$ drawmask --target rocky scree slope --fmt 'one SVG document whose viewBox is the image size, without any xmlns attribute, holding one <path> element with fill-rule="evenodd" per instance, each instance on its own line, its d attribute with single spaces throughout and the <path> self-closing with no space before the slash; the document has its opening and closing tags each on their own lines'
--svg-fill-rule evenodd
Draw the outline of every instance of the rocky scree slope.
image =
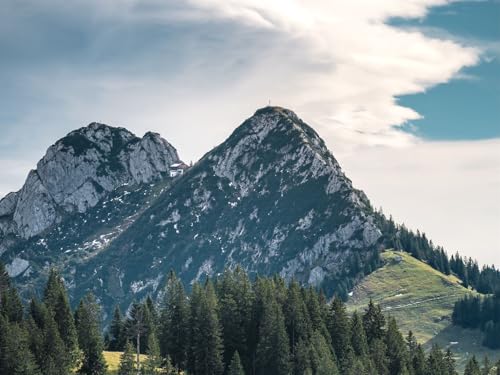
<svg viewBox="0 0 500 375">
<path fill-rule="evenodd" d="M 321 138 L 292 112 L 283 108 L 268 107 L 258 111 L 241 125 L 226 141 L 207 154 L 164 192 L 140 217 L 102 252 L 88 262 L 85 267 L 76 270 L 75 281 L 81 290 L 93 290 L 108 307 L 119 302 L 126 308 L 132 299 L 139 299 L 147 293 L 157 293 L 169 269 L 174 269 L 187 285 L 222 272 L 225 267 L 240 264 L 252 274 L 280 274 L 286 279 L 296 278 L 303 283 L 322 288 L 330 294 L 342 283 L 345 289 L 350 288 L 354 280 L 370 270 L 378 260 L 379 240 L 381 236 L 368 200 L 361 191 L 354 189 Z"/>
<path fill-rule="evenodd" d="M 125 129 L 93 123 L 88 126 L 72 132 L 49 147 L 45 156 L 38 162 L 36 170 L 30 172 L 24 185 L 20 191 L 8 194 L 0 203 L 0 252 L 12 277 L 23 275 L 26 282 L 31 282 L 40 269 L 49 265 L 61 266 L 61 259 L 71 252 L 80 249 L 86 250 L 80 261 L 97 250 L 101 249 L 126 227 L 148 203 L 148 199 L 158 193 L 158 185 L 163 186 L 169 182 L 168 173 L 172 164 L 180 162 L 176 149 L 156 133 L 148 133 L 141 139 Z"/>
</svg>

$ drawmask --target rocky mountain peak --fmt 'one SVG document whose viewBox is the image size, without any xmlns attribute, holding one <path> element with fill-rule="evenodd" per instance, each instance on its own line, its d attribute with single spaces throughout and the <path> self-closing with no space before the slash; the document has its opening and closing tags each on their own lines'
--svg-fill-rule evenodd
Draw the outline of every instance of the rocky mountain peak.
<svg viewBox="0 0 500 375">
<path fill-rule="evenodd" d="M 206 156 L 208 160 L 214 162 L 213 169 L 217 176 L 228 178 L 236 186 L 240 186 L 242 195 L 246 196 L 249 190 L 266 176 L 270 178 L 280 178 L 280 191 L 284 192 L 288 185 L 302 184 L 307 181 L 322 178 L 327 180 L 325 187 L 327 193 L 332 194 L 343 188 L 352 189 L 350 180 L 345 177 L 338 163 L 328 149 L 324 142 L 315 131 L 290 110 L 279 107 L 266 107 L 256 111 L 254 115 L 237 128 L 227 140 Z"/>
<path fill-rule="evenodd" d="M 156 133 L 147 133 L 142 139 L 125 129 L 94 122 L 87 126 L 71 132 L 49 147 L 45 155 L 37 164 L 37 169 L 30 172 L 24 185 L 19 192 L 10 194 L 0 201 L 0 239 L 6 235 L 18 235 L 24 238 L 29 238 L 42 232 L 61 219 L 62 214 L 76 212 L 82 213 L 94 206 L 108 193 L 125 184 L 147 183 L 167 175 L 172 164 L 181 162 L 174 147 Z"/>
</svg>

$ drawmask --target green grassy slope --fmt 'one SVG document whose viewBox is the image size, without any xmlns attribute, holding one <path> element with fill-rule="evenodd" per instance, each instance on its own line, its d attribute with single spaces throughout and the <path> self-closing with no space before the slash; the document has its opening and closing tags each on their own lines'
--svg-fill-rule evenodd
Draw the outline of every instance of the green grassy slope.
<svg viewBox="0 0 500 375">
<path fill-rule="evenodd" d="M 463 368 L 465 362 L 469 355 L 475 354 L 480 357 L 486 354 L 492 359 L 500 359 L 500 351 L 488 350 L 480 345 L 482 340 L 480 331 L 465 330 L 451 325 L 451 315 L 454 303 L 465 295 L 473 292 L 463 287 L 455 276 L 447 276 L 434 269 L 406 253 L 388 250 L 381 255 L 385 265 L 381 268 L 369 275 L 356 286 L 348 302 L 348 309 L 363 311 L 371 298 L 375 303 L 380 304 L 385 313 L 396 318 L 401 329 L 405 333 L 411 329 L 422 344 L 429 348 L 434 342 L 445 348 L 450 347 L 456 353 L 459 367 Z"/>
</svg>

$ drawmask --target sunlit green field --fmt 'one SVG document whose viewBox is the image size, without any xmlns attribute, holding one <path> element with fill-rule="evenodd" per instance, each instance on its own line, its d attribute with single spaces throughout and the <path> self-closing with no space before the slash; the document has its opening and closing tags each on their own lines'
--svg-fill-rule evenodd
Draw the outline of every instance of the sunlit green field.
<svg viewBox="0 0 500 375">
<path fill-rule="evenodd" d="M 120 361 L 120 357 L 122 354 L 122 352 L 114 352 L 104 351 L 104 355 L 106 362 L 108 366 L 108 374 L 113 375 L 117 374 L 118 372 L 119 365 Z M 147 356 L 143 355 L 140 355 L 140 358 L 141 362 L 145 360 Z"/>
<path fill-rule="evenodd" d="M 492 359 L 500 359 L 500 351 L 488 350 L 481 346 L 482 334 L 478 331 L 465 330 L 451 325 L 451 316 L 454 303 L 465 295 L 473 292 L 463 287 L 455 276 L 448 276 L 443 274 L 424 263 L 403 252 L 393 251 L 385 251 L 382 255 L 385 265 L 368 276 L 354 288 L 353 293 L 348 302 L 348 309 L 363 311 L 371 298 L 375 303 L 380 304 L 385 313 L 396 318 L 401 329 L 406 334 L 411 328 L 419 341 L 429 348 L 433 343 L 437 343 L 444 348 L 451 347 L 456 354 L 459 367 L 463 369 L 464 363 L 471 353 L 481 357 L 487 354 Z"/>
</svg>

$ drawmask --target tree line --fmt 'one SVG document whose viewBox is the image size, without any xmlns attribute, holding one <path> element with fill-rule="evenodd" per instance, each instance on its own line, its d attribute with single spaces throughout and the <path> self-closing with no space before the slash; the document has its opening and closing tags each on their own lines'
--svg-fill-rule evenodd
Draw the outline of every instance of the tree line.
<svg viewBox="0 0 500 375">
<path fill-rule="evenodd" d="M 73 313 L 71 309 L 66 289 L 61 278 L 55 270 L 51 270 L 41 299 L 33 298 L 25 309 L 2 263 L 0 263 L 0 374 L 19 375 L 66 375 L 74 371 L 79 374 L 106 374 L 106 365 L 103 355 L 104 344 L 102 338 L 100 306 L 90 293 L 82 299 Z"/>
<path fill-rule="evenodd" d="M 466 288 L 470 287 L 484 294 L 492 294 L 500 289 L 500 270 L 496 269 L 494 265 L 484 265 L 481 269 L 477 262 L 470 258 L 461 257 L 458 253 L 449 257 L 443 248 L 439 246 L 435 246 L 431 240 L 428 240 L 425 234 L 418 231 L 414 232 L 403 225 L 396 224 L 391 216 L 387 218 L 380 209 L 379 211 L 374 211 L 376 219 L 383 233 L 382 241 L 385 247 L 408 252 L 415 258 L 425 262 L 435 269 L 447 275 L 454 274 L 461 279 L 463 284 Z"/>
<path fill-rule="evenodd" d="M 435 345 L 427 354 L 410 331 L 404 338 L 395 320 L 383 314 L 380 307 L 371 302 L 363 312 L 348 313 L 342 299 L 336 297 L 329 303 L 324 295 L 311 288 L 304 288 L 294 281 L 287 284 L 281 277 L 259 278 L 252 282 L 241 268 L 225 271 L 220 277 L 200 283 L 194 283 L 190 294 L 186 293 L 183 284 L 173 271 L 169 274 L 165 287 L 156 303 L 150 298 L 132 304 L 125 315 L 116 307 L 112 322 L 103 339 L 99 304 L 90 293 L 81 300 L 74 312 L 70 308 L 64 282 L 55 270 L 51 271 L 41 300 L 33 298 L 25 309 L 4 268 L 0 264 L 0 373 L 18 375 L 61 375 L 71 373 L 101 375 L 107 371 L 103 350 L 122 351 L 119 375 L 139 374 L 245 375 L 334 375 L 338 374 L 395 375 L 457 375 L 454 358 L 450 351 L 444 352 Z M 494 368 L 487 360 L 481 368 L 474 356 L 467 365 L 466 375 L 484 375 L 487 367 Z M 138 353 L 147 354 L 146 359 L 139 360 Z"/>
<path fill-rule="evenodd" d="M 500 290 L 496 294 L 484 297 L 476 296 L 467 296 L 463 299 L 455 303 L 452 318 L 453 324 L 472 329 L 481 329 L 484 333 L 483 345 L 493 349 L 500 349 Z"/>
</svg>

